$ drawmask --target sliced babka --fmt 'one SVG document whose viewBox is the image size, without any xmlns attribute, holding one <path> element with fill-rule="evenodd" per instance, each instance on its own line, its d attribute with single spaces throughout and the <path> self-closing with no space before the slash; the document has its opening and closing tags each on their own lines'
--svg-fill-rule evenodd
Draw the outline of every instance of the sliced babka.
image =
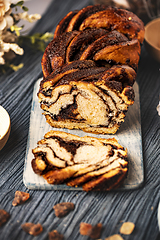
<svg viewBox="0 0 160 240">
<path fill-rule="evenodd" d="M 117 187 L 122 183 L 126 176 L 128 171 L 127 151 L 119 144 L 115 138 L 109 139 L 98 138 L 86 136 L 82 137 L 59 131 L 51 131 L 46 133 L 43 139 L 38 142 L 36 148 L 32 150 L 34 157 L 32 161 L 32 167 L 35 173 L 41 175 L 46 179 L 49 184 L 66 184 L 73 187 L 81 186 L 84 191 L 99 190 L 105 191 L 110 190 Z"/>
</svg>

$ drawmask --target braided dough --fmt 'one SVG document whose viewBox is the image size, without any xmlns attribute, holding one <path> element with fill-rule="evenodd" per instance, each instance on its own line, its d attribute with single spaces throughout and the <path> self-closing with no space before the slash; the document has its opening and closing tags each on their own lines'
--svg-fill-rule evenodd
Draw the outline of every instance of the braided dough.
<svg viewBox="0 0 160 240">
<path fill-rule="evenodd" d="M 74 11 L 67 14 L 60 22 L 56 28 L 54 38 L 47 47 L 42 58 L 42 67 L 44 78 L 41 82 L 38 94 L 40 105 L 44 112 L 47 122 L 53 127 L 73 129 L 80 129 L 87 132 L 106 134 L 113 134 L 119 129 L 120 125 L 124 120 L 128 107 L 134 103 L 134 91 L 132 87 L 135 82 L 141 48 L 140 44 L 144 41 L 144 27 L 142 21 L 134 14 L 125 10 L 108 7 L 101 5 L 94 5 L 84 8 L 79 11 Z"/>
<path fill-rule="evenodd" d="M 134 14 L 125 10 L 98 5 L 95 5 L 86 7 L 81 10 L 72 11 L 65 16 L 56 27 L 53 39 L 46 48 L 41 61 L 43 74 L 43 80 L 41 81 L 38 94 L 39 102 L 47 121 L 51 126 L 59 128 L 78 129 L 88 132 L 102 134 L 114 134 L 119 129 L 120 125 L 124 120 L 128 107 L 134 103 L 134 94 L 133 85 L 135 81 L 141 49 L 141 45 L 144 38 L 144 26 L 141 20 Z M 120 186 L 127 175 L 128 169 L 127 151 L 119 144 L 115 138 L 108 139 L 89 137 L 80 137 L 60 131 L 51 131 L 45 134 L 44 138 L 37 143 L 37 147 L 32 150 L 34 157 L 32 161 L 32 167 L 35 173 L 43 176 L 49 184 L 66 184 L 73 187 L 81 186 L 84 191 L 100 190 L 107 191 Z"/>
</svg>

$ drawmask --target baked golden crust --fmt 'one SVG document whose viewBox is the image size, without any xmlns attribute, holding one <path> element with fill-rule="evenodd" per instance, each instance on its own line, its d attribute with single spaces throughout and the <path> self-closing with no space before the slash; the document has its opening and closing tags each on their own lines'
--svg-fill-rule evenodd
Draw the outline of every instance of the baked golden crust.
<svg viewBox="0 0 160 240">
<path fill-rule="evenodd" d="M 134 14 L 126 10 L 108 7 L 101 5 L 86 6 L 81 10 L 68 13 L 60 22 L 55 31 L 54 39 L 50 42 L 45 51 L 41 61 L 44 78 L 41 82 L 38 94 L 40 105 L 43 110 L 47 121 L 51 126 L 56 127 L 72 129 L 80 129 L 87 132 L 109 134 L 114 134 L 124 120 L 128 107 L 134 103 L 134 92 L 132 87 L 135 81 L 141 49 L 140 45 L 143 41 L 144 35 L 144 27 L 142 21 Z"/>
<path fill-rule="evenodd" d="M 52 40 L 50 44 L 47 47 L 43 55 L 41 62 L 42 69 L 44 77 L 46 77 L 52 72 L 64 64 L 65 62 L 66 49 L 71 40 L 79 33 L 77 31 L 73 31 L 75 32 L 65 33 L 62 35 L 61 35 L 54 40 Z"/>
<path fill-rule="evenodd" d="M 69 23 L 74 16 L 75 15 L 78 13 L 78 10 L 74 10 L 74 11 L 69 12 L 59 23 L 56 28 L 55 32 L 54 33 L 54 38 L 58 36 L 59 36 L 66 31 L 66 27 L 67 28 Z"/>
<path fill-rule="evenodd" d="M 32 167 L 35 173 L 41 175 L 46 179 L 49 184 L 66 184 L 73 187 L 81 186 L 84 191 L 99 190 L 105 191 L 110 190 L 118 186 L 125 178 L 127 174 L 128 170 L 127 151 L 114 138 L 108 139 L 98 138 L 86 136 L 82 137 L 59 131 L 51 131 L 46 133 L 43 139 L 38 142 L 36 148 L 32 150 L 34 157 L 32 161 Z"/>
<path fill-rule="evenodd" d="M 88 6 L 82 9 L 75 14 L 70 21 L 66 21 L 62 20 L 57 26 L 55 37 L 56 37 L 60 34 L 57 34 L 57 29 L 62 28 L 63 28 L 64 22 L 65 22 L 65 30 L 60 32 L 61 35 L 63 31 L 64 32 L 70 32 L 74 30 L 76 30 L 81 31 L 88 28 L 102 28 L 111 31 L 116 30 L 126 35 L 130 40 L 133 39 L 138 39 L 140 43 L 142 43 L 144 38 L 144 25 L 142 21 L 133 13 L 129 11 L 124 9 L 120 9 L 113 7 L 109 7 L 102 5 L 91 5 L 93 6 Z M 67 23 L 69 25 L 66 27 Z"/>
<path fill-rule="evenodd" d="M 85 7 L 82 9 L 78 11 L 78 12 L 71 20 L 68 24 L 68 27 L 66 28 L 66 32 L 71 32 L 69 31 L 77 30 L 79 29 L 82 22 L 82 21 L 91 15 L 95 13 L 106 9 L 107 7 L 104 5 L 100 5 L 96 4 L 98 5 L 93 5 Z M 59 25 L 61 25 L 60 23 Z"/>
<path fill-rule="evenodd" d="M 135 14 L 124 9 L 118 9 L 109 7 L 109 8 L 103 11 L 97 12 L 93 14 L 87 18 L 83 21 L 79 28 L 81 31 L 87 28 L 95 28 L 93 27 L 104 28 L 110 30 L 116 30 L 122 33 L 128 37 L 130 39 L 138 39 L 140 43 L 142 43 L 144 38 L 144 25 L 143 23 Z"/>
</svg>

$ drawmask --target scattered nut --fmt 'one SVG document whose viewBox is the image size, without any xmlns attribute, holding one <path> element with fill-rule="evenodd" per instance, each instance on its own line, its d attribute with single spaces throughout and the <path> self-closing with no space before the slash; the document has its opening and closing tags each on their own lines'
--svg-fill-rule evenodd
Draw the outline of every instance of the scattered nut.
<svg viewBox="0 0 160 240">
<path fill-rule="evenodd" d="M 13 206 L 18 206 L 16 205 L 22 204 L 28 200 L 30 196 L 30 194 L 25 192 L 17 191 L 15 193 L 15 197 L 12 203 Z"/>
<path fill-rule="evenodd" d="M 133 231 L 135 227 L 135 224 L 131 222 L 127 222 L 123 223 L 120 229 L 120 232 L 121 234 L 130 235 Z"/>
<path fill-rule="evenodd" d="M 100 223 L 98 223 L 98 224 L 92 227 L 92 230 L 90 236 L 89 234 L 90 238 L 95 239 L 99 238 L 101 235 L 102 228 L 102 224 Z"/>
<path fill-rule="evenodd" d="M 96 224 L 98 225 L 92 226 L 91 224 L 87 223 L 81 222 L 80 227 L 80 234 L 83 235 L 89 236 L 90 238 L 95 239 L 99 238 L 101 234 L 102 226 L 102 224 L 100 223 Z"/>
<path fill-rule="evenodd" d="M 63 203 L 59 203 L 53 207 L 54 211 L 55 211 L 55 215 L 60 218 L 64 217 L 72 211 L 74 210 L 75 205 L 73 203 L 69 202 L 61 202 Z"/>
<path fill-rule="evenodd" d="M 28 222 L 21 225 L 21 226 L 23 230 L 31 235 L 36 236 L 40 234 L 43 230 L 43 229 L 42 225 L 38 223 L 39 224 L 30 223 Z"/>
<path fill-rule="evenodd" d="M 2 209 L 0 209 L 0 226 L 1 226 L 8 221 L 8 220 L 10 216 L 10 214 L 9 213 Z"/>
<path fill-rule="evenodd" d="M 83 235 L 89 236 L 91 234 L 92 230 L 92 225 L 88 223 L 82 222 L 80 224 L 80 234 Z"/>
<path fill-rule="evenodd" d="M 63 240 L 64 238 L 65 237 L 56 230 L 52 230 L 54 231 L 49 232 L 49 240 Z"/>
<path fill-rule="evenodd" d="M 106 240 L 124 240 L 119 234 L 115 234 L 115 235 L 110 236 L 107 238 L 104 239 Z"/>
</svg>

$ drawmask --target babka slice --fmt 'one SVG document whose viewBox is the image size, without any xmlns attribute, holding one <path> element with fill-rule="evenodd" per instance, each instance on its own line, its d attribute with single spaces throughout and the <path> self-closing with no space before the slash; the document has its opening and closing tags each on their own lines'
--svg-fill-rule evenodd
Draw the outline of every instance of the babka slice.
<svg viewBox="0 0 160 240">
<path fill-rule="evenodd" d="M 51 130 L 51 131 L 45 134 L 44 139 L 40 140 L 37 144 L 36 148 L 32 150 L 34 157 L 32 161 L 32 165 L 33 171 L 37 174 L 42 175 L 46 179 L 49 184 L 66 184 L 73 187 L 81 186 L 84 191 L 98 190 L 104 191 L 108 191 L 121 185 L 127 174 L 128 168 L 127 151 L 119 144 L 115 138 L 110 139 L 106 139 L 86 136 L 82 137 L 59 131 L 55 131 Z"/>
<path fill-rule="evenodd" d="M 87 132 L 106 134 L 111 134 L 116 132 L 120 125 L 124 120 L 128 106 L 134 104 L 134 92 L 132 86 L 135 80 L 136 74 L 132 67 L 124 65 L 120 66 L 118 65 L 111 68 L 102 67 L 98 67 L 90 60 L 79 61 L 79 60 L 72 63 L 64 65 L 62 69 L 57 74 L 53 73 L 41 82 L 40 89 L 38 95 L 40 103 L 47 121 L 51 126 L 56 127 L 72 129 L 80 129 Z"/>
</svg>

